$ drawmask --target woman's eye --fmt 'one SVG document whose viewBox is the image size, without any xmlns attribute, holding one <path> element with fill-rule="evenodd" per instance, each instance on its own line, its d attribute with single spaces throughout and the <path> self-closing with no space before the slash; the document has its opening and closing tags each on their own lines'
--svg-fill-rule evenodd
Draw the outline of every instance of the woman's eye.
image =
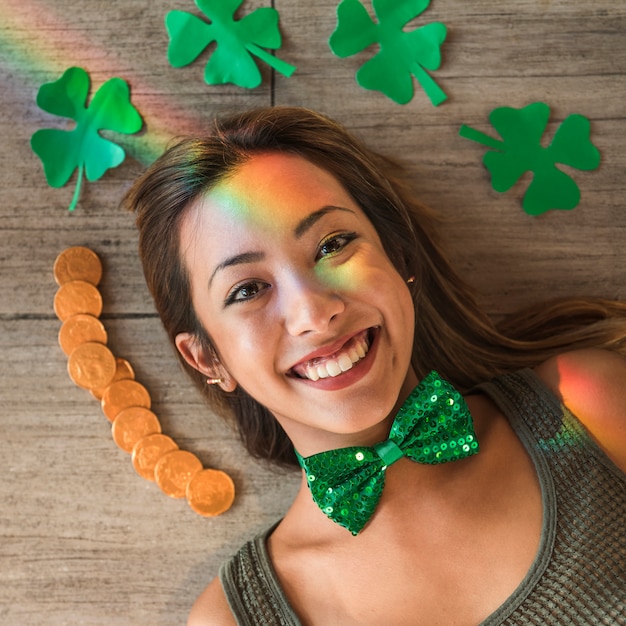
<svg viewBox="0 0 626 626">
<path fill-rule="evenodd" d="M 228 305 L 237 302 L 241 302 L 253 299 L 261 293 L 268 285 L 260 281 L 251 281 L 234 288 L 228 295 L 225 302 Z"/>
<path fill-rule="evenodd" d="M 316 260 L 336 254 L 342 250 L 347 245 L 356 238 L 356 233 L 345 233 L 343 234 L 336 234 L 329 237 L 324 240 L 319 247 Z"/>
</svg>

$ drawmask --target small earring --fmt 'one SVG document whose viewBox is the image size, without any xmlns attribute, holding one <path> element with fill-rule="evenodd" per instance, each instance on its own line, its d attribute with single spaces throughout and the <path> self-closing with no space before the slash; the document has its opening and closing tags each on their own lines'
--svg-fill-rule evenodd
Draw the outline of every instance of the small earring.
<svg viewBox="0 0 626 626">
<path fill-rule="evenodd" d="M 406 282 L 408 283 L 406 284 L 411 284 L 415 282 L 415 276 L 412 276 L 408 278 Z"/>
<path fill-rule="evenodd" d="M 210 378 L 205 382 L 209 385 L 219 384 L 223 382 L 223 379 L 219 378 Z"/>
</svg>

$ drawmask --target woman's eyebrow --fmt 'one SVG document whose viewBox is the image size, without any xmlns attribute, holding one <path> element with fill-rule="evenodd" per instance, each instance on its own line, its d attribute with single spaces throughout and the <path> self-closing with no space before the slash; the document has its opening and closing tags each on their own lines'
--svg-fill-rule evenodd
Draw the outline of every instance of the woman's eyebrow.
<svg viewBox="0 0 626 626">
<path fill-rule="evenodd" d="M 262 260 L 266 255 L 262 252 L 245 252 L 228 258 L 217 265 L 209 278 L 208 285 L 210 287 L 217 272 L 222 270 L 228 267 L 241 264 L 257 262 Z"/>
<path fill-rule="evenodd" d="M 327 205 L 315 211 L 301 220 L 294 229 L 294 234 L 296 239 L 300 238 L 320 219 L 329 212 L 336 211 L 343 211 L 355 214 L 353 210 L 344 207 L 340 207 L 332 205 Z"/>
</svg>

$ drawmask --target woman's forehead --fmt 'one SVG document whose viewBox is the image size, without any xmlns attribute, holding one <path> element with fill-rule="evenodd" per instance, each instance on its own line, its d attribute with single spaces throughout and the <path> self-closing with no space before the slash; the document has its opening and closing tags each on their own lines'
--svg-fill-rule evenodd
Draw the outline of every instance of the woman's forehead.
<svg viewBox="0 0 626 626">
<path fill-rule="evenodd" d="M 301 157 L 289 154 L 270 153 L 254 156 L 217 184 L 196 203 L 194 208 L 201 219 L 215 220 L 262 230 L 282 232 L 286 229 L 292 230 L 303 217 L 326 206 L 343 206 L 356 209 L 355 202 L 336 179 L 328 172 Z"/>
<path fill-rule="evenodd" d="M 278 245 L 295 245 L 311 227 L 320 221 L 327 228 L 355 228 L 357 222 L 369 221 L 353 199 L 331 174 L 301 157 L 289 154 L 270 153 L 255 156 L 231 173 L 190 206 L 183 216 L 179 233 L 182 256 L 189 268 L 199 262 L 205 266 L 222 264 L 225 258 L 262 251 L 266 253 Z"/>
</svg>

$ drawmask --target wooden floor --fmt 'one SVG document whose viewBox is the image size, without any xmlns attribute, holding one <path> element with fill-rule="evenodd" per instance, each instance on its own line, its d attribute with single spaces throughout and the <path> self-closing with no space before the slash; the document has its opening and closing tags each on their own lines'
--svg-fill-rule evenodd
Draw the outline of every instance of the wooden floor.
<svg viewBox="0 0 626 626">
<path fill-rule="evenodd" d="M 219 563 L 249 537 L 282 515 L 296 489 L 297 476 L 273 472 L 248 460 L 228 427 L 208 412 L 177 366 L 146 290 L 137 257 L 134 222 L 117 204 L 133 178 L 177 135 L 200 132 L 213 113 L 271 104 L 305 105 L 335 116 L 377 148 L 406 160 L 422 198 L 448 217 L 447 235 L 462 274 L 479 289 L 481 301 L 494 316 L 554 295 L 589 294 L 626 298 L 626 3 L 618 0 L 438 0 L 408 28 L 440 20 L 448 26 L 441 70 L 432 74 L 449 99 L 435 109 L 418 85 L 414 99 L 404 106 L 355 84 L 354 73 L 375 52 L 371 49 L 344 60 L 333 56 L 326 43 L 335 26 L 336 0 L 272 0 L 280 12 L 283 46 L 276 55 L 299 68 L 289 80 L 263 66 L 264 83 L 254 90 L 204 84 L 202 68 L 208 56 L 185 68 L 175 69 L 167 63 L 164 15 L 173 8 L 199 13 L 191 0 L 1 0 L 0 50 L 0 438 L 0 623 L 11 626 L 86 624 L 152 626 L 183 624 L 194 598 L 216 573 Z M 165 432 L 200 457 L 205 466 L 223 469 L 234 478 L 238 494 L 233 508 L 219 518 L 203 518 L 134 473 L 129 456 L 116 447 L 97 401 L 70 381 L 57 339 L 60 324 L 51 308 L 57 287 L 51 274 L 55 257 L 65 248 L 78 244 L 92 247 L 103 260 L 104 321 L 112 350 L 132 362 L 138 378 L 149 390 Z M 461 123 L 494 135 L 487 116 L 497 106 L 521 107 L 541 100 L 553 111 L 546 142 L 566 116 L 578 112 L 591 120 L 592 138 L 603 158 L 598 171 L 569 171 L 580 187 L 583 199 L 574 211 L 552 211 L 535 218 L 524 213 L 520 204 L 529 176 L 504 195 L 494 192 L 482 163 L 485 148 L 458 136 Z M 67 128 L 64 121 L 40 110 L 34 102 L 40 84 L 56 80 L 71 65 L 88 69 L 95 89 L 114 75 L 126 79 L 145 124 L 139 136 L 117 136 L 129 157 L 97 182 L 85 183 L 76 211 L 68 213 L 76 178 L 60 190 L 47 186 L 39 159 L 30 149 L 30 136 L 41 127 Z M 269 4 L 269 0 L 244 2 L 240 15 Z"/>
</svg>

